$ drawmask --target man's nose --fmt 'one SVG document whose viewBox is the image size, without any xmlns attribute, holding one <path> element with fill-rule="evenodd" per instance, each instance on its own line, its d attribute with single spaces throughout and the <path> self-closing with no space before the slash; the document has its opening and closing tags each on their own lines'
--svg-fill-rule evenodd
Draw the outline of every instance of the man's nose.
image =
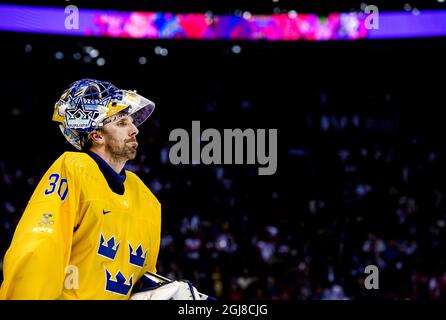
<svg viewBox="0 0 446 320">
<path fill-rule="evenodd" d="M 132 127 L 130 134 L 132 137 L 133 135 L 136 136 L 139 132 L 139 131 L 136 126 L 132 123 L 131 125 Z"/>
</svg>

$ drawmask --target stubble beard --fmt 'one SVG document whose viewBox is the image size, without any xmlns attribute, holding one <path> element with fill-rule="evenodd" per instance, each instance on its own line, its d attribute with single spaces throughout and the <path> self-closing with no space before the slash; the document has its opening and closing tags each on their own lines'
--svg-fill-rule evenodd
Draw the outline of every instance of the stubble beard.
<svg viewBox="0 0 446 320">
<path fill-rule="evenodd" d="M 125 141 L 123 145 L 119 145 L 116 140 L 113 140 L 112 143 L 107 145 L 106 148 L 112 157 L 113 158 L 118 161 L 123 161 L 132 160 L 136 158 L 137 150 L 137 146 L 136 148 L 133 144 L 131 146 L 127 143 Z"/>
</svg>

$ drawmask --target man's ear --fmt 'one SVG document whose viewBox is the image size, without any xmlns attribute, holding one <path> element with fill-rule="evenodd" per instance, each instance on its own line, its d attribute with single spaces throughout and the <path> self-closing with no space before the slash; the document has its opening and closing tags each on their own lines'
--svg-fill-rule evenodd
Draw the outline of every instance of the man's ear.
<svg viewBox="0 0 446 320">
<path fill-rule="evenodd" d="M 92 142 L 96 142 L 98 144 L 102 144 L 104 140 L 103 133 L 101 131 L 95 130 L 90 135 Z"/>
</svg>

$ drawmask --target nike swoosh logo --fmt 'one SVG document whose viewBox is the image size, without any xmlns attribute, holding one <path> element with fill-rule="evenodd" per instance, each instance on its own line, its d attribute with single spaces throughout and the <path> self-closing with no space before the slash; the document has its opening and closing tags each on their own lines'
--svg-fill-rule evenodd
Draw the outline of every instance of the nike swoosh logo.
<svg viewBox="0 0 446 320">
<path fill-rule="evenodd" d="M 104 215 L 109 213 L 112 211 L 105 211 L 103 208 L 103 213 Z"/>
</svg>

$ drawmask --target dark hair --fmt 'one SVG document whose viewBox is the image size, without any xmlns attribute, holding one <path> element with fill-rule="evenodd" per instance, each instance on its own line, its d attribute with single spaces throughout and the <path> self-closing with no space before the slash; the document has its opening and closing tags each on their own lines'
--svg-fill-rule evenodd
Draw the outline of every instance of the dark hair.
<svg viewBox="0 0 446 320">
<path fill-rule="evenodd" d="M 81 150 L 83 151 L 87 151 L 93 146 L 93 142 L 90 135 L 91 135 L 91 133 L 87 134 L 88 133 L 81 133 L 80 136 Z M 100 132 L 103 130 L 101 129 L 95 129 L 96 132 Z"/>
<path fill-rule="evenodd" d="M 80 140 L 81 150 L 85 152 L 86 151 L 87 151 L 91 148 L 92 144 L 92 140 L 89 134 L 82 133 L 81 135 L 80 133 Z"/>
</svg>

